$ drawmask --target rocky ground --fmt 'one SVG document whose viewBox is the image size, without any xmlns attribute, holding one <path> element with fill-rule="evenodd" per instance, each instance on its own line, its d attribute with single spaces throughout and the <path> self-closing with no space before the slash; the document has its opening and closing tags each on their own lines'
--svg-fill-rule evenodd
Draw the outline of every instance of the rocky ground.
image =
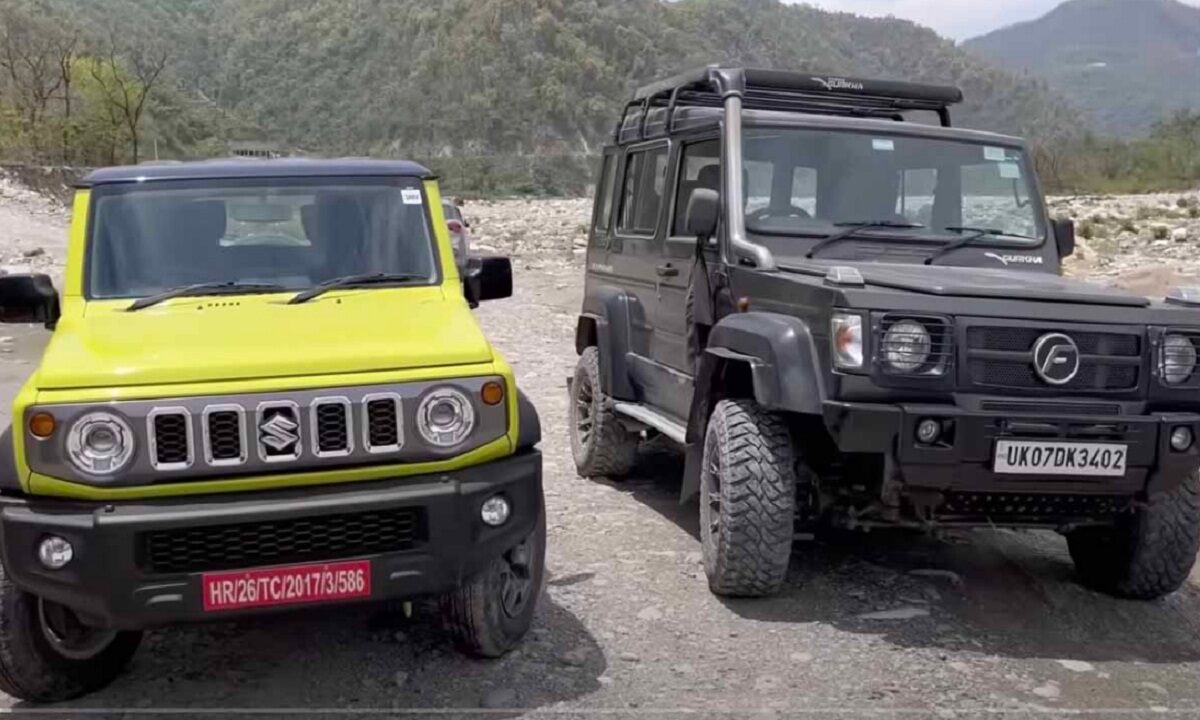
<svg viewBox="0 0 1200 720">
<path fill-rule="evenodd" d="M 1032 717 L 1062 714 L 1200 714 L 1200 573 L 1183 591 L 1156 603 L 1122 602 L 1086 590 L 1076 583 L 1063 541 L 1053 534 L 986 531 L 935 538 L 903 533 L 838 536 L 798 543 L 788 583 L 780 597 L 755 601 L 724 600 L 709 594 L 700 562 L 695 506 L 676 502 L 680 459 L 662 448 L 649 455 L 635 478 L 620 484 L 588 482 L 575 477 L 567 440 L 565 380 L 574 365 L 573 328 L 582 288 L 582 245 L 590 204 L 581 200 L 474 202 L 465 207 L 479 247 L 515 255 L 516 295 L 479 308 L 480 322 L 517 369 L 518 380 L 542 411 L 549 532 L 549 577 L 533 634 L 521 650 L 498 662 L 467 661 L 454 652 L 424 606 L 409 621 L 394 612 L 345 609 L 151 633 L 131 669 L 111 689 L 62 709 L 67 718 L 89 708 L 137 717 L 193 708 L 253 710 L 263 715 L 338 714 L 527 717 L 751 717 L 905 715 Z M 1186 210 L 1197 205 L 1195 194 L 1181 207 L 1178 197 L 1057 200 L 1055 205 L 1084 219 L 1103 213 L 1110 237 L 1093 236 L 1070 271 L 1120 283 L 1149 265 L 1185 275 L 1200 269 L 1200 225 Z M 65 213 L 0 184 L 0 263 L 59 267 Z M 33 366 L 44 335 L 19 329 L 0 360 L 0 393 L 6 397 Z M 1124 238 L 1114 217 L 1137 217 L 1143 207 L 1168 208 L 1172 214 L 1132 220 L 1138 229 Z M 1188 228 L 1188 238 L 1156 246 L 1157 222 Z M 40 246 L 46 255 L 24 256 Z"/>
</svg>

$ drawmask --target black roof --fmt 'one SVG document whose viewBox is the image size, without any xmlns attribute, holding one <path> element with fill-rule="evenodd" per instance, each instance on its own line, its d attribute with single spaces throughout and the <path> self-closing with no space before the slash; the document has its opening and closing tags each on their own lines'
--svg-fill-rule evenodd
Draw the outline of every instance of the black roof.
<svg viewBox="0 0 1200 720">
<path fill-rule="evenodd" d="M 148 164 L 102 168 L 90 173 L 77 183 L 77 187 L 89 187 L 100 184 L 169 180 L 254 178 L 364 176 L 400 176 L 427 179 L 434 177 L 428 169 L 418 164 L 407 161 L 352 158 L 329 159 L 282 158 L 265 160 L 223 159 L 191 162 Z"/>
</svg>

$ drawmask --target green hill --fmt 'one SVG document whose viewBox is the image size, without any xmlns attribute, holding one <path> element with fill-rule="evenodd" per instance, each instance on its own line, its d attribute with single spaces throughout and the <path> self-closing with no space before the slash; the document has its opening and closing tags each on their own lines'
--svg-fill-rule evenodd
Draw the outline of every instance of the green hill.
<svg viewBox="0 0 1200 720">
<path fill-rule="evenodd" d="M 595 152 L 610 130 L 621 101 L 641 82 L 712 61 L 960 84 L 969 100 L 957 114 L 960 124 L 1045 137 L 1068 131 L 1077 124 L 1077 116 L 1047 94 L 1039 81 L 1000 71 L 930 31 L 903 20 L 862 18 L 767 0 L 449 0 L 254 0 L 106 0 L 47 0 L 96 28 L 114 27 L 156 38 L 172 49 L 172 72 L 183 91 L 212 102 L 242 125 L 242 132 L 315 152 L 405 154 L 420 156 Z"/>
<path fill-rule="evenodd" d="M 1069 0 L 1039 19 L 1007 27 L 963 43 L 967 48 L 1014 71 L 1045 79 L 1054 90 L 1087 113 L 1092 125 L 1100 131 L 1120 136 L 1143 135 L 1160 119 L 1180 110 L 1200 109 L 1200 9 L 1172 0 Z"/>
</svg>

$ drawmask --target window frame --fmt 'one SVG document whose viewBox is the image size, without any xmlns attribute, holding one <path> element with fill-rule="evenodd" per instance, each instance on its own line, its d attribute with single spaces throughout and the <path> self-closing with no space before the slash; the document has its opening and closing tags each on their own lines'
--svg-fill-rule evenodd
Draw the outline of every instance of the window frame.
<svg viewBox="0 0 1200 720">
<path fill-rule="evenodd" d="M 620 203 L 614 203 L 614 220 L 612 224 L 611 233 L 614 240 L 614 250 L 619 252 L 622 244 L 615 241 L 627 240 L 644 241 L 658 237 L 662 227 L 664 198 L 660 198 L 656 214 L 654 227 L 648 232 L 638 232 L 621 228 L 621 217 L 624 210 L 628 166 L 632 156 L 639 153 L 648 154 L 657 150 L 666 150 L 666 175 L 664 179 L 664 196 L 669 188 L 671 176 L 671 155 L 674 143 L 668 139 L 657 139 L 647 142 L 628 146 L 624 148 L 620 165 Z"/>
</svg>

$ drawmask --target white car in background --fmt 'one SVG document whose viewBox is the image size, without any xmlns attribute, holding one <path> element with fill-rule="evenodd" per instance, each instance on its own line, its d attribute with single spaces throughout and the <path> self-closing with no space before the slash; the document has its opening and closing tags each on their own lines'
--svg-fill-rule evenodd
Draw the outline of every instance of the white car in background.
<svg viewBox="0 0 1200 720">
<path fill-rule="evenodd" d="M 469 224 L 464 218 L 459 207 L 448 199 L 442 199 L 442 207 L 444 216 L 451 239 L 455 260 L 460 272 L 464 270 L 468 259 L 470 255 Z"/>
</svg>

